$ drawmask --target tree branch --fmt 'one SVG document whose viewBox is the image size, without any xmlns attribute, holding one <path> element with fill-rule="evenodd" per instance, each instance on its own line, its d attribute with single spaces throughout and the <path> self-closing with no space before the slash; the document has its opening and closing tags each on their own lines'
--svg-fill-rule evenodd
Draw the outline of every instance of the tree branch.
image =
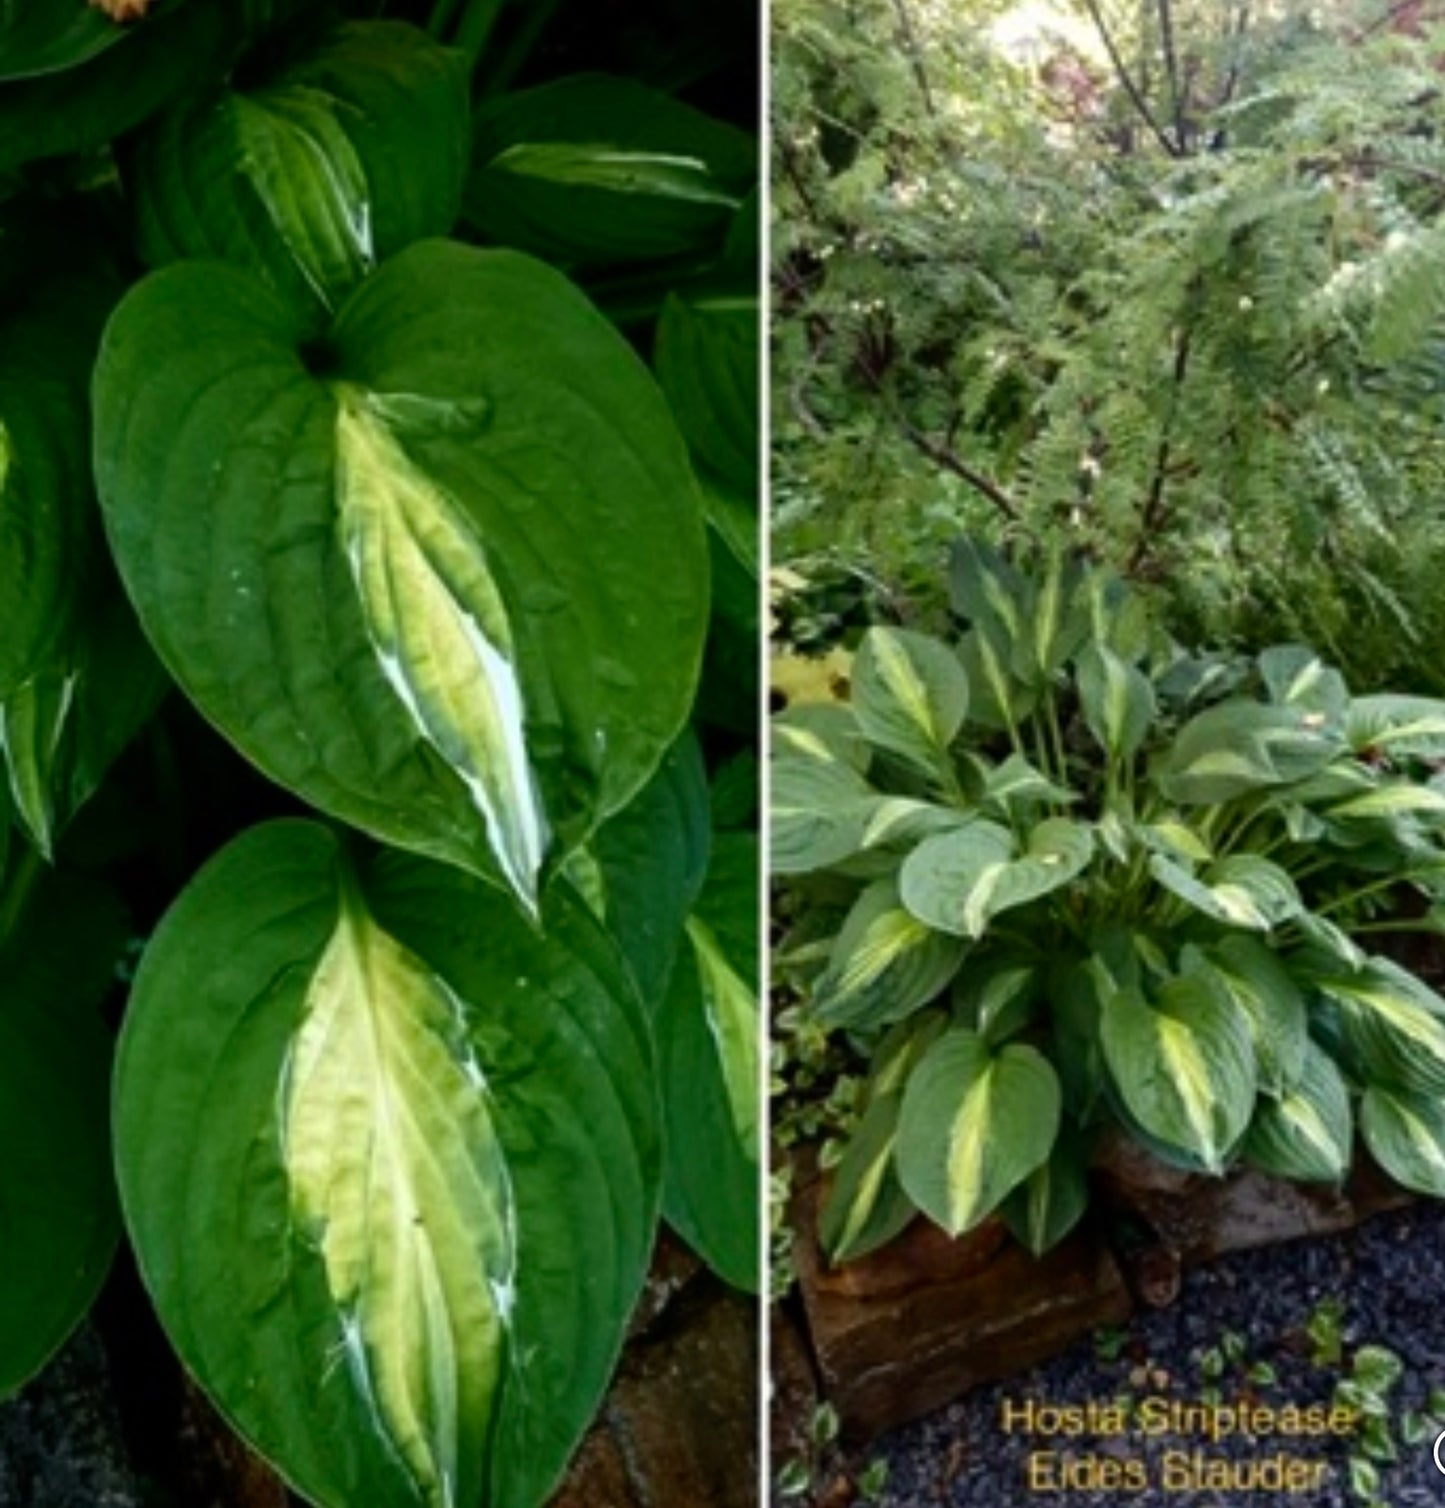
<svg viewBox="0 0 1445 1508">
<path fill-rule="evenodd" d="M 907 53 L 922 97 L 926 112 L 932 118 L 936 118 L 937 114 L 915 29 L 905 0 L 892 0 Z"/>
<path fill-rule="evenodd" d="M 1167 155 L 1177 159 L 1185 155 L 1181 146 L 1170 139 L 1161 126 L 1123 61 L 1114 39 L 1105 22 L 1097 0 L 1085 0 L 1085 6 L 1105 48 L 1118 81 L 1138 113 Z"/>
<path fill-rule="evenodd" d="M 1176 344 L 1173 372 L 1173 396 L 1164 424 L 1156 454 L 1154 471 L 1140 520 L 1140 532 L 1128 561 L 1127 572 L 1132 575 L 1140 570 L 1148 556 L 1151 544 L 1168 517 L 1165 499 L 1168 480 L 1178 472 L 1171 464 L 1174 422 L 1182 399 L 1182 391 L 1188 372 L 1192 339 L 1192 328 L 1186 325 L 1181 331 Z"/>
<path fill-rule="evenodd" d="M 1156 0 L 1161 33 L 1161 41 L 1173 107 L 1175 137 L 1181 152 L 1187 151 L 1189 137 L 1185 93 L 1178 62 L 1173 25 L 1172 0 Z"/>
</svg>

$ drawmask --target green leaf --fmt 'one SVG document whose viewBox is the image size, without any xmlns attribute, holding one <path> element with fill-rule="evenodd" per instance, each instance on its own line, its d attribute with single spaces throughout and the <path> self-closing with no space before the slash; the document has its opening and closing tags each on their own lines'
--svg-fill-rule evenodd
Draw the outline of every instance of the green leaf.
<svg viewBox="0 0 1445 1508">
<path fill-rule="evenodd" d="M 770 868 L 774 874 L 802 874 L 829 867 L 850 857 L 863 847 L 870 821 L 885 800 L 870 788 L 855 768 L 819 742 L 811 753 L 785 752 L 796 744 L 782 743 L 783 753 L 775 753 L 771 761 L 770 798 Z"/>
<path fill-rule="evenodd" d="M 1103 644 L 1091 643 L 1079 656 L 1077 666 L 1077 684 L 1085 720 L 1092 734 L 1112 760 L 1122 763 L 1133 758 L 1144 742 L 1156 713 L 1156 704 L 1152 684 L 1144 673 Z"/>
<path fill-rule="evenodd" d="M 161 924 L 145 956 L 125 1021 L 116 1071 L 117 1162 L 126 1221 L 144 1277 L 175 1349 L 233 1426 L 320 1508 L 479 1508 L 484 1503 L 541 1503 L 600 1402 L 645 1272 L 655 1229 L 660 1158 L 651 1048 L 645 1018 L 615 948 L 582 906 L 559 888 L 547 896 L 544 939 L 498 893 L 453 869 L 388 852 L 357 869 L 330 831 L 312 822 L 281 821 L 246 832 L 206 866 Z"/>
<path fill-rule="evenodd" d="M 109 1141 L 109 1081 L 113 1039 L 96 1009 L 110 982 L 125 936 L 124 921 L 111 895 L 97 886 L 68 876 L 42 879 L 7 940 L 0 940 L 0 966 L 5 982 L 0 1014 L 0 1230 L 0 1399 L 11 1393 L 37 1373 L 88 1310 L 107 1273 L 119 1234 Z"/>
<path fill-rule="evenodd" d="M 151 275 L 127 296 L 108 328 L 96 376 L 98 483 L 121 572 L 153 645 L 200 709 L 265 773 L 324 811 L 389 841 L 503 881 L 532 906 L 544 865 L 560 859 L 638 792 L 684 725 L 696 683 L 708 608 L 704 530 L 687 460 L 660 393 L 622 340 L 560 275 L 517 255 L 424 241 L 391 260 L 349 300 L 331 333 L 325 373 L 308 373 L 296 319 L 254 275 L 217 264 L 183 263 Z"/>
<path fill-rule="evenodd" d="M 1036 962 L 1005 953 L 991 957 L 977 952 L 968 958 L 968 967 L 959 977 L 952 992 L 952 1003 L 961 1023 L 978 1032 L 992 1046 L 1000 1045 L 1025 1027 L 1033 1019 L 1040 995 L 1040 969 Z"/>
<path fill-rule="evenodd" d="M 854 1029 L 874 1027 L 898 1020 L 934 1000 L 947 986 L 963 962 L 966 945 L 921 923 L 902 906 L 896 878 L 889 877 L 868 886 L 851 909 L 833 945 L 827 965 L 814 988 L 814 1009 L 819 1021 L 827 1026 Z"/>
<path fill-rule="evenodd" d="M 563 79 L 531 90 L 503 95 L 478 115 L 466 202 L 468 219 L 490 239 L 566 263 L 600 264 L 675 256 L 721 246 L 735 212 L 757 179 L 757 144 L 751 137 L 668 96 L 626 79 L 589 75 Z"/>
<path fill-rule="evenodd" d="M 1330 960 L 1304 960 L 1304 976 L 1338 1011 L 1343 1040 L 1369 1079 L 1427 1096 L 1445 1093 L 1445 1000 L 1401 966 L 1383 957 L 1371 957 L 1355 972 L 1340 969 Z"/>
<path fill-rule="evenodd" d="M 663 1211 L 668 1220 L 726 1281 L 754 1293 L 760 1288 L 761 1034 L 759 1015 L 759 848 L 753 835 L 729 834 L 716 836 L 707 884 L 686 931 L 691 946 L 682 949 L 656 1023 L 667 1145 Z"/>
<path fill-rule="evenodd" d="M 1044 821 L 1030 831 L 1026 846 L 1019 852 L 1012 832 L 986 820 L 925 839 L 905 860 L 900 875 L 901 896 L 909 912 L 932 928 L 972 939 L 982 938 L 993 917 L 1046 895 L 1068 884 L 1087 867 L 1095 852 L 1092 831 L 1087 825 L 1057 818 Z"/>
<path fill-rule="evenodd" d="M 747 499 L 755 499 L 758 493 L 760 437 L 760 312 L 756 294 L 717 294 L 690 296 L 668 295 L 658 324 L 654 359 L 657 375 L 683 433 L 699 462 Z M 757 536 L 755 515 L 747 534 Z M 754 546 L 743 559 L 750 559 L 757 553 Z"/>
<path fill-rule="evenodd" d="M 1227 991 L 1249 1021 L 1261 1088 L 1276 1095 L 1297 1085 L 1305 1069 L 1309 1044 L 1307 1007 L 1303 992 L 1280 958 L 1266 944 L 1255 938 L 1238 934 L 1227 936 L 1206 951 L 1187 946 L 1181 960 L 1183 973 L 1206 972 Z"/>
<path fill-rule="evenodd" d="M 1259 656 L 1259 668 L 1271 700 L 1276 704 L 1296 707 L 1304 712 L 1323 715 L 1331 726 L 1342 723 L 1350 703 L 1348 689 L 1340 673 L 1326 664 L 1307 646 L 1287 645 L 1268 649 Z"/>
<path fill-rule="evenodd" d="M 1383 1346 L 1368 1344 L 1359 1347 L 1352 1356 L 1351 1365 L 1352 1381 L 1379 1397 L 1387 1395 L 1400 1381 L 1404 1374 L 1405 1368 L 1402 1358 L 1395 1352 Z"/>
<path fill-rule="evenodd" d="M 1306 1045 L 1301 1072 L 1290 1087 L 1274 1096 L 1260 1098 L 1243 1148 L 1247 1161 L 1275 1176 L 1306 1182 L 1340 1183 L 1350 1171 L 1353 1140 L 1353 1117 L 1348 1088 L 1333 1060 L 1311 1040 Z"/>
<path fill-rule="evenodd" d="M 1110 1074 L 1129 1113 L 1149 1135 L 1219 1173 L 1250 1120 L 1256 1093 L 1256 1072 L 1248 1019 L 1226 990 L 1208 976 L 1196 973 L 1166 980 L 1152 1005 L 1134 990 L 1122 990 L 1104 1003 L 1101 1025 L 1102 1046 Z"/>
<path fill-rule="evenodd" d="M 892 627 L 873 627 L 866 632 L 852 666 L 852 703 L 860 731 L 873 746 L 894 753 L 935 774 L 947 759 L 947 749 L 964 724 L 970 687 L 961 664 L 949 646 L 931 637 Z"/>
<path fill-rule="evenodd" d="M 1007 820 L 1040 805 L 1060 805 L 1072 803 L 1079 799 L 1078 793 L 1060 785 L 1045 776 L 1020 755 L 1014 754 L 986 775 L 979 803 L 986 808 L 993 808 Z"/>
<path fill-rule="evenodd" d="M 60 72 L 81 65 L 128 37 L 130 29 L 116 21 L 97 5 L 79 6 L 64 0 L 0 0 L 0 80 L 10 81 Z M 151 22 L 179 4 L 181 0 L 155 0 L 147 12 Z"/>
<path fill-rule="evenodd" d="M 903 1188 L 924 1213 L 955 1236 L 976 1226 L 1049 1157 L 1059 1130 L 1062 1094 L 1053 1068 L 1035 1048 L 1013 1043 L 995 1054 L 975 1032 L 954 1029 L 930 1047 L 909 1078 L 903 1100 L 898 1132 L 897 1165 Z"/>
<path fill-rule="evenodd" d="M 0 643 L 0 697 L 8 696 L 63 655 L 85 603 L 87 581 L 98 542 L 88 456 L 90 446 L 89 379 L 104 320 L 118 289 L 107 274 L 64 268 L 49 278 L 38 272 L 15 287 L 0 288 L 0 600 L 5 603 Z"/>
<path fill-rule="evenodd" d="M 1264 932 L 1296 916 L 1301 910 L 1300 896 L 1288 872 L 1267 859 L 1251 854 L 1234 854 L 1209 866 L 1197 877 L 1158 852 L 1150 860 L 1150 872 L 1161 885 L 1200 912 L 1226 925 Z"/>
<path fill-rule="evenodd" d="M 1160 761 L 1156 773 L 1160 789 L 1171 800 L 1188 805 L 1221 803 L 1249 793 L 1306 779 L 1323 768 L 1341 750 L 1341 742 L 1326 726 L 1322 715 L 1287 706 L 1274 706 L 1234 699 L 1209 708 L 1186 723 Z"/>
<path fill-rule="evenodd" d="M 124 29 L 120 38 L 72 68 L 17 80 L 0 89 L 0 173 L 37 159 L 99 148 L 140 124 L 176 96 L 221 73 L 251 33 L 261 30 L 275 17 L 301 9 L 301 0 L 190 0 Z"/>
<path fill-rule="evenodd" d="M 1360 1107 L 1360 1126 L 1365 1145 L 1379 1164 L 1400 1186 L 1437 1198 L 1445 1198 L 1445 1105 L 1437 1094 L 1418 1094 L 1374 1084 L 1367 1086 Z"/>
<path fill-rule="evenodd" d="M 188 97 L 153 121 L 127 146 L 124 161 L 141 256 L 153 267 L 188 258 L 218 258 L 256 271 L 282 295 L 322 320 L 384 260 L 416 240 L 449 232 L 459 210 L 469 128 L 466 60 L 404 23 L 384 21 L 343 25 L 266 76 Z"/>
<path fill-rule="evenodd" d="M 1350 705 L 1346 719 L 1345 730 L 1348 745 L 1354 753 L 1433 759 L 1445 757 L 1445 701 L 1417 696 L 1383 694 L 1356 698 Z"/>
<path fill-rule="evenodd" d="M 940 1012 L 925 1012 L 894 1028 L 878 1047 L 862 1103 L 860 1119 L 835 1172 L 820 1214 L 819 1237 L 831 1261 L 839 1264 L 864 1256 L 899 1235 L 917 1213 L 917 1208 L 901 1187 L 895 1162 L 899 1120 L 904 1091 L 915 1065 L 946 1029 L 948 1018 Z"/>
<path fill-rule="evenodd" d="M 604 880 L 604 920 L 629 961 L 643 1000 L 653 1007 L 664 995 L 683 936 L 685 923 L 702 890 L 710 855 L 709 799 L 701 748 L 691 731 L 671 749 L 650 782 L 629 805 L 600 828 L 589 847 Z"/>
<path fill-rule="evenodd" d="M 1088 1204 L 1087 1164 L 1079 1137 L 1066 1134 L 1060 1136 L 1048 1160 L 1011 1193 L 1002 1205 L 1002 1214 L 1015 1238 L 1036 1256 L 1041 1256 L 1065 1238 L 1085 1215 Z"/>
</svg>

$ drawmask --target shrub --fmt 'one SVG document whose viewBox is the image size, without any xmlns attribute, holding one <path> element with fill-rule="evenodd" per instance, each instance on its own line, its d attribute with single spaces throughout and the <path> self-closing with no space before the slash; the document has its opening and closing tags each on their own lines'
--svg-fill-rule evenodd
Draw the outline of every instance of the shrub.
<svg viewBox="0 0 1445 1508">
<path fill-rule="evenodd" d="M 1055 556 L 1024 570 L 984 545 L 965 540 L 955 554 L 951 586 L 963 632 L 949 639 L 875 626 L 859 646 L 848 704 L 793 708 L 774 723 L 773 866 L 787 881 L 801 936 L 838 925 L 808 993 L 814 1019 L 867 1045 L 871 1074 L 822 1219 L 825 1243 L 838 1260 L 858 1255 L 895 1235 L 917 1210 L 956 1234 L 998 1211 L 1035 1253 L 1056 1244 L 1086 1210 L 1089 1153 L 1103 1129 L 1116 1126 L 1173 1164 L 1217 1175 L 1243 1161 L 1288 1178 L 1337 1183 L 1351 1167 L 1356 1126 L 1375 1159 L 1406 1187 L 1445 1197 L 1445 1000 L 1370 944 L 1380 934 L 1432 925 L 1418 914 L 1445 892 L 1445 703 L 1393 694 L 1352 697 L 1342 677 L 1303 646 L 1281 646 L 1249 658 L 1185 654 L 1115 578 Z"/>
</svg>

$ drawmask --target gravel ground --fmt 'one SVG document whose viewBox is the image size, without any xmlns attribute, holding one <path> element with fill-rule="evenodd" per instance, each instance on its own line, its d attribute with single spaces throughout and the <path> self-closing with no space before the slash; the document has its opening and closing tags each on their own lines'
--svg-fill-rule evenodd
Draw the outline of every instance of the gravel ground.
<svg viewBox="0 0 1445 1508">
<path fill-rule="evenodd" d="M 119 1422 L 109 1391 L 109 1376 L 103 1349 L 94 1332 L 84 1326 L 47 1368 L 14 1399 L 0 1406 L 0 1508 L 139 1508 L 140 1499 L 126 1459 Z"/>
<path fill-rule="evenodd" d="M 1118 1356 L 1110 1360 L 1089 1342 L 1027 1375 L 976 1393 L 934 1416 L 896 1431 L 874 1448 L 889 1462 L 888 1508 L 991 1508 L 1056 1501 L 1068 1508 L 1125 1503 L 1190 1508 L 1288 1504 L 1340 1508 L 1361 1502 L 1350 1493 L 1347 1471 L 1348 1443 L 1339 1437 L 1297 1440 L 1231 1435 L 1216 1446 L 1197 1435 L 1046 1438 L 1002 1431 L 1004 1404 L 1081 1405 L 1130 1393 L 1198 1404 L 1203 1387 L 1199 1357 L 1231 1330 L 1246 1338 L 1245 1358 L 1216 1383 L 1226 1404 L 1243 1393 L 1265 1405 L 1329 1403 L 1342 1369 L 1316 1367 L 1302 1327 L 1324 1299 L 1343 1302 L 1345 1366 L 1358 1345 L 1373 1344 L 1392 1348 L 1406 1364 L 1403 1378 L 1390 1397 L 1396 1412 L 1421 1407 L 1429 1387 L 1445 1385 L 1445 1208 L 1435 1204 L 1377 1218 L 1345 1236 L 1240 1254 L 1187 1275 L 1179 1302 L 1167 1310 L 1135 1315 Z M 1164 1482 L 1164 1453 L 1202 1449 L 1211 1456 L 1258 1461 L 1281 1451 L 1319 1466 L 1298 1469 L 1312 1479 L 1291 1493 L 1268 1487 L 1206 1489 Z M 1445 1508 L 1445 1480 L 1430 1459 L 1435 1429 L 1423 1445 L 1401 1447 L 1399 1462 L 1381 1469 L 1380 1503 L 1395 1508 Z M 1149 1480 L 1134 1490 L 1083 1487 L 1060 1490 L 1044 1481 L 1045 1467 L 1059 1479 L 1059 1460 L 1034 1464 L 1042 1480 L 1029 1488 L 1030 1455 L 1042 1450 L 1112 1462 L 1116 1473 L 1132 1458 Z M 1267 1386 L 1247 1383 L 1243 1369 L 1260 1361 L 1273 1365 L 1278 1378 Z"/>
</svg>

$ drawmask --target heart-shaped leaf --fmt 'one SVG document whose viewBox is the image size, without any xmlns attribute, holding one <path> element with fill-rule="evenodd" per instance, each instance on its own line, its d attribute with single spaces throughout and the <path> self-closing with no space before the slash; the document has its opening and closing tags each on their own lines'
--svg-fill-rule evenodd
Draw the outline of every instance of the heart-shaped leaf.
<svg viewBox="0 0 1445 1508">
<path fill-rule="evenodd" d="M 1364 1094 L 1360 1110 L 1361 1131 L 1365 1142 L 1377 1162 L 1402 1186 L 1436 1198 L 1445 1198 L 1445 1107 L 1437 1095 L 1415 1095 L 1372 1084 Z"/>
<path fill-rule="evenodd" d="M 896 878 L 888 877 L 868 887 L 853 905 L 834 943 L 827 966 L 814 988 L 814 1008 L 821 1023 L 836 1027 L 875 1027 L 901 1019 L 936 998 L 958 971 L 967 946 L 957 938 L 930 929 L 901 905 Z"/>
<path fill-rule="evenodd" d="M 945 1030 L 949 1019 L 942 1012 L 924 1012 L 892 1029 L 878 1046 L 860 1105 L 861 1117 L 833 1177 L 819 1219 L 819 1237 L 831 1260 L 840 1263 L 861 1257 L 898 1234 L 918 1211 L 899 1181 L 895 1161 L 899 1120 L 904 1090 L 915 1065 Z"/>
<path fill-rule="evenodd" d="M 1301 898 L 1287 870 L 1255 854 L 1233 854 L 1205 868 L 1198 876 L 1158 852 L 1150 861 L 1150 872 L 1159 883 L 1199 912 L 1227 925 L 1257 931 L 1265 931 L 1295 917 L 1301 910 Z"/>
<path fill-rule="evenodd" d="M 117 1158 L 125 1217 L 145 1279 L 176 1350 L 238 1430 L 321 1508 L 475 1508 L 543 1502 L 601 1398 L 650 1257 L 659 1188 L 658 1116 L 649 1030 L 618 952 L 584 908 L 560 886 L 547 894 L 544 938 L 497 892 L 456 870 L 390 852 L 358 868 L 332 833 L 313 822 L 279 821 L 244 833 L 204 869 L 161 924 L 145 956 L 125 1022 L 116 1071 Z"/>
<path fill-rule="evenodd" d="M 1087 825 L 1063 819 L 1048 819 L 1031 830 L 1021 852 L 1011 831 L 984 820 L 925 839 L 906 859 L 899 876 L 902 902 L 913 915 L 934 929 L 973 939 L 982 937 L 992 917 L 1047 895 L 1072 881 L 1087 867 L 1095 852 L 1092 831 Z"/>
<path fill-rule="evenodd" d="M 1273 705 L 1233 699 L 1202 711 L 1182 728 L 1155 771 L 1161 789 L 1171 800 L 1184 804 L 1211 804 L 1308 778 L 1323 769 L 1344 747 L 1341 738 L 1327 726 L 1326 716 L 1291 705 Z"/>
<path fill-rule="evenodd" d="M 720 245 L 733 216 L 757 178 L 757 147 L 750 137 L 662 93 L 626 79 L 590 75 L 564 79 L 530 90 L 502 95 L 477 117 L 467 216 L 489 239 L 567 263 L 600 264 L 667 257 Z"/>
<path fill-rule="evenodd" d="M 1256 1096 L 1256 1069 L 1248 1019 L 1224 988 L 1207 975 L 1196 973 L 1165 981 L 1152 1004 L 1132 990 L 1122 990 L 1105 1001 L 1101 1022 L 1101 1039 L 1110 1074 L 1129 1113 L 1149 1135 L 1218 1174 L 1249 1122 Z"/>
<path fill-rule="evenodd" d="M 928 636 L 890 627 L 871 627 L 863 638 L 852 670 L 852 703 L 862 735 L 875 746 L 901 756 L 926 771 L 936 773 L 946 761 L 948 748 L 962 726 L 968 709 L 969 684 L 961 662 L 946 644 Z"/>
<path fill-rule="evenodd" d="M 1353 1117 L 1348 1088 L 1336 1064 L 1312 1041 L 1307 1042 L 1300 1073 L 1293 1085 L 1278 1096 L 1261 1097 L 1244 1146 L 1245 1157 L 1256 1166 L 1276 1176 L 1307 1182 L 1341 1182 L 1350 1170 L 1353 1145 Z"/>
<path fill-rule="evenodd" d="M 0 0 L 0 80 L 11 81 L 59 72 L 81 65 L 127 38 L 129 28 L 119 23 L 99 4 L 77 5 L 68 0 Z M 182 0 L 152 0 L 147 15 L 152 21 L 178 5 Z"/>
<path fill-rule="evenodd" d="M 1152 683 L 1143 672 L 1102 643 L 1090 643 L 1078 658 L 1077 682 L 1083 713 L 1090 731 L 1111 759 L 1121 762 L 1131 760 L 1141 747 L 1155 716 L 1156 704 Z"/>
<path fill-rule="evenodd" d="M 1261 1087 L 1278 1095 L 1296 1086 L 1304 1070 L 1309 1046 L 1305 995 L 1278 955 L 1261 940 L 1238 934 L 1227 936 L 1207 951 L 1187 947 L 1181 961 L 1183 973 L 1206 972 L 1226 990 L 1249 1019 Z"/>
<path fill-rule="evenodd" d="M 419 238 L 449 233 L 459 208 L 469 126 L 465 59 L 402 22 L 367 22 L 342 26 L 268 76 L 189 97 L 148 124 L 126 150 L 125 165 L 141 256 L 154 267 L 185 258 L 217 258 L 255 269 L 284 296 L 323 319 L 384 260 Z"/>
<path fill-rule="evenodd" d="M 1434 759 L 1445 757 L 1445 700 L 1397 694 L 1380 694 L 1357 698 L 1351 702 L 1345 722 L 1346 737 L 1350 748 L 1356 753 Z"/>
<path fill-rule="evenodd" d="M 655 384 L 623 341 L 559 274 L 516 254 L 424 241 L 387 263 L 341 310 L 320 365 L 290 310 L 252 274 L 217 264 L 183 263 L 152 275 L 128 295 L 108 329 L 97 372 L 97 475 L 113 546 L 129 591 L 156 650 L 203 712 L 266 773 L 324 811 L 403 846 L 505 881 L 531 906 L 544 863 L 561 858 L 639 790 L 683 726 L 695 686 L 708 612 L 706 549 L 699 502 L 682 444 Z"/>
<path fill-rule="evenodd" d="M 927 1215 L 955 1236 L 974 1227 L 995 1210 L 1005 1197 L 1048 1159 L 1059 1130 L 1062 1092 L 1050 1063 L 1035 1048 L 1015 1043 L 993 1053 L 981 1037 L 968 1030 L 951 1030 L 930 1047 L 909 1078 L 903 1100 L 898 1133 L 897 1164 L 904 1190 Z"/>
<path fill-rule="evenodd" d="M 1368 1077 L 1424 1096 L 1445 1094 L 1445 1000 L 1403 967 L 1384 957 L 1371 957 L 1356 971 L 1341 969 L 1330 960 L 1307 960 L 1305 967 L 1309 982 L 1338 1010 L 1341 1030 L 1348 1051 Z"/>
<path fill-rule="evenodd" d="M 1083 1217 L 1088 1205 L 1087 1161 L 1082 1137 L 1066 1134 L 1059 1137 L 1049 1158 L 1009 1195 L 1002 1205 L 1002 1214 L 1013 1235 L 1036 1256 L 1041 1256 L 1064 1239 Z"/>
<path fill-rule="evenodd" d="M 6 1396 L 40 1369 L 87 1311 L 108 1270 L 119 1232 L 110 1150 L 108 1112 L 112 1039 L 96 1008 L 109 983 L 126 934 L 118 906 L 104 890 L 69 878 L 46 878 L 30 898 L 8 940 L 0 940 L 0 1158 L 0 1231 L 0 1397 Z"/>
</svg>

